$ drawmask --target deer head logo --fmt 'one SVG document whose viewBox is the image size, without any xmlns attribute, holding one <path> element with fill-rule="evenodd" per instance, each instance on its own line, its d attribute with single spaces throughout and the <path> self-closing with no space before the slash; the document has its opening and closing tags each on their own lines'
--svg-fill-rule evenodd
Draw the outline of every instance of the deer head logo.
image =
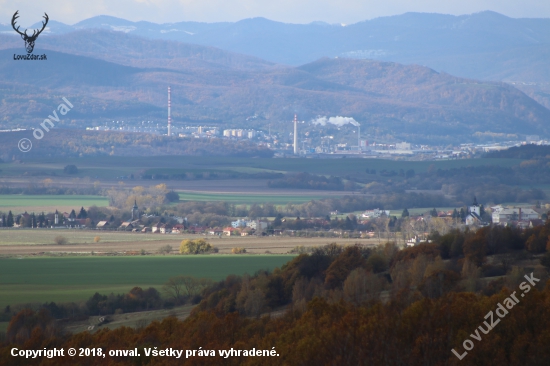
<svg viewBox="0 0 550 366">
<path fill-rule="evenodd" d="M 39 30 L 33 30 L 33 33 L 30 37 L 27 33 L 27 29 L 23 32 L 19 31 L 19 26 L 16 27 L 16 19 L 19 18 L 17 10 L 16 13 L 13 15 L 11 23 L 13 28 L 17 33 L 21 35 L 21 37 L 25 42 L 25 47 L 28 54 L 33 52 L 35 42 L 40 33 L 44 30 L 48 22 L 49 18 L 47 14 L 45 13 L 43 24 L 42 28 Z"/>
</svg>

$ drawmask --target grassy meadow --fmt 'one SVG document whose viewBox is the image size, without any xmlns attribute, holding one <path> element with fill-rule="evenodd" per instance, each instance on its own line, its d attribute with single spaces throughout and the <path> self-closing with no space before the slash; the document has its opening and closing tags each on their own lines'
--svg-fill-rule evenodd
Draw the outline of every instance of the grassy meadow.
<svg viewBox="0 0 550 366">
<path fill-rule="evenodd" d="M 0 211 L 16 210 L 24 208 L 29 212 L 37 211 L 35 213 L 41 212 L 37 210 L 31 210 L 34 208 L 43 208 L 46 213 L 56 208 L 63 208 L 72 207 L 76 211 L 82 207 L 86 208 L 94 205 L 100 207 L 106 207 L 109 203 L 108 198 L 100 196 L 74 195 L 26 195 L 18 194 L 16 195 L 0 195 Z"/>
<path fill-rule="evenodd" d="M 261 269 L 272 269 L 282 266 L 294 257 L 291 255 L 198 255 L 194 256 L 137 256 L 115 257 L 44 257 L 4 258 L 0 259 L 0 308 L 10 305 L 37 302 L 61 302 L 86 300 L 96 292 L 104 294 L 115 293 L 126 293 L 135 286 L 160 288 L 170 277 L 178 275 L 192 275 L 196 277 L 205 277 L 220 280 L 231 274 L 241 275 L 247 273 L 252 274 Z"/>
</svg>

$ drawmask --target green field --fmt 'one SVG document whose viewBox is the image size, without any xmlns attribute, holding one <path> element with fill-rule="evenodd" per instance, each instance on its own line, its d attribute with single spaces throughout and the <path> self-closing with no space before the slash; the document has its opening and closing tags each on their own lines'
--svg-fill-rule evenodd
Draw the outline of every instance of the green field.
<svg viewBox="0 0 550 366">
<path fill-rule="evenodd" d="M 64 207 L 71 206 L 75 208 L 75 210 L 81 207 L 89 207 L 94 205 L 100 207 L 108 206 L 109 203 L 108 198 L 99 196 L 73 195 L 0 195 L 0 210 L 4 210 L 15 207 L 51 207 L 53 212 L 56 207 Z"/>
<path fill-rule="evenodd" d="M 147 256 L 125 257 L 70 257 L 56 258 L 48 257 L 26 258 L 8 258 L 0 259 L 0 308 L 10 305 L 25 303 L 53 301 L 58 302 L 86 300 L 96 292 L 104 294 L 115 293 L 126 293 L 135 286 L 148 287 L 153 286 L 160 290 L 162 285 L 168 278 L 178 275 L 192 275 L 196 277 L 205 277 L 220 280 L 231 274 L 241 275 L 245 273 L 251 274 L 261 269 L 273 269 L 282 265 L 292 259 L 293 255 L 197 255 L 195 256 Z"/>
<path fill-rule="evenodd" d="M 338 196 L 329 196 L 320 194 L 312 196 L 310 195 L 272 195 L 268 194 L 230 193 L 223 194 L 207 193 L 179 192 L 180 201 L 223 201 L 236 204 L 251 204 L 256 203 L 260 204 L 267 203 L 271 203 L 275 205 L 285 205 L 288 203 L 297 204 L 331 197 L 340 197 Z"/>
<path fill-rule="evenodd" d="M 435 169 L 447 169 L 471 166 L 496 165 L 507 167 L 518 165 L 522 161 L 517 159 L 471 159 L 436 161 L 403 161 L 376 159 L 353 158 L 317 159 L 295 158 L 279 158 L 275 159 L 259 158 L 174 156 L 133 157 L 102 156 L 100 157 L 65 158 L 49 158 L 29 160 L 24 164 L 14 163 L 0 163 L 0 177 L 26 176 L 35 179 L 42 179 L 46 177 L 65 177 L 73 179 L 77 177 L 90 177 L 92 181 L 96 179 L 116 179 L 123 175 L 138 175 L 142 172 L 153 168 L 155 172 L 166 174 L 178 174 L 185 171 L 194 172 L 212 172 L 231 171 L 243 173 L 272 172 L 307 172 L 316 174 L 342 176 L 357 174 L 365 174 L 365 169 L 388 170 L 413 169 L 417 172 L 425 172 L 432 164 Z M 80 171 L 76 174 L 65 174 L 62 169 L 69 164 L 75 164 Z"/>
</svg>

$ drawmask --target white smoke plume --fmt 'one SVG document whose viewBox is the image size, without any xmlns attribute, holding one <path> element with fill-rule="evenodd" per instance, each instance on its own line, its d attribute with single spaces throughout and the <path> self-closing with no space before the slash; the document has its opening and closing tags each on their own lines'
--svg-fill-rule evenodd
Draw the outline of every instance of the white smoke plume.
<svg viewBox="0 0 550 366">
<path fill-rule="evenodd" d="M 339 116 L 327 118 L 326 116 L 322 117 L 317 117 L 316 119 L 312 120 L 312 123 L 317 124 L 324 126 L 328 123 L 338 126 L 343 126 L 347 124 L 351 124 L 354 126 L 360 126 L 360 125 L 354 118 L 350 117 L 345 117 Z"/>
</svg>

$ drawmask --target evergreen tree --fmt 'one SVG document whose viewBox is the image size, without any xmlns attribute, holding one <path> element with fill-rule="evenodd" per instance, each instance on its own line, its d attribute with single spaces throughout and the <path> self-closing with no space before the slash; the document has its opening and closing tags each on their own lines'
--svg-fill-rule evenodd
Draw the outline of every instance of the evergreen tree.
<svg viewBox="0 0 550 366">
<path fill-rule="evenodd" d="M 273 222 L 273 227 L 280 227 L 282 224 L 282 215 L 279 213 L 278 213 Z"/>
<path fill-rule="evenodd" d="M 37 225 L 38 227 L 42 227 L 46 226 L 46 217 L 43 211 L 42 213 L 38 215 L 37 221 Z"/>
<path fill-rule="evenodd" d="M 85 219 L 89 216 L 88 215 L 86 211 L 82 206 L 80 210 L 80 211 L 77 217 L 79 219 Z"/>
<path fill-rule="evenodd" d="M 346 217 L 345 222 L 344 229 L 347 230 L 353 230 L 354 228 L 353 229 L 353 224 L 349 217 L 350 216 Z"/>
<path fill-rule="evenodd" d="M 7 225 L 5 226 L 9 227 L 13 227 L 14 225 L 14 220 L 13 215 L 11 211 L 12 210 L 10 210 L 7 217 L 7 222 L 6 220 Z"/>
<path fill-rule="evenodd" d="M 70 214 L 69 217 L 71 219 L 75 219 L 76 217 L 76 213 L 74 209 L 73 209 Z"/>
<path fill-rule="evenodd" d="M 430 213 L 432 217 L 436 217 L 438 216 L 438 212 L 437 212 L 436 208 L 432 208 L 434 209 L 430 211 Z"/>
<path fill-rule="evenodd" d="M 407 208 L 405 208 L 402 213 L 401 216 L 402 218 L 409 217 L 409 212 Z"/>
</svg>

